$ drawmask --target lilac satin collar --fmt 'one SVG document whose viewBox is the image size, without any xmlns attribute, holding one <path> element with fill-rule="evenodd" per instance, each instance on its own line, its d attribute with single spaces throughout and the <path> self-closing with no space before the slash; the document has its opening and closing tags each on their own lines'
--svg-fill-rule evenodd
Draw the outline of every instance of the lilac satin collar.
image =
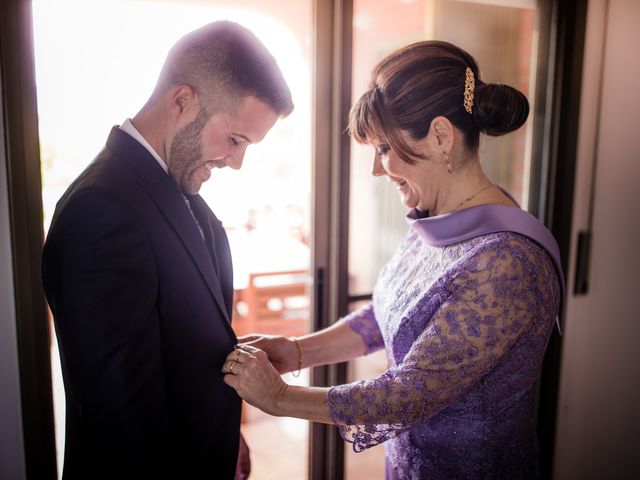
<svg viewBox="0 0 640 480">
<path fill-rule="evenodd" d="M 418 212 L 414 209 L 407 214 L 407 222 L 427 244 L 435 246 L 442 246 L 456 243 L 483 235 L 500 232 L 512 232 L 523 235 L 537 243 L 546 250 L 552 259 L 557 271 L 561 287 L 561 299 L 560 312 L 556 322 L 561 333 L 562 316 L 565 294 L 565 284 L 558 244 L 552 234 L 541 221 L 529 213 L 518 208 L 496 205 L 480 205 L 457 212 L 432 217 L 420 218 Z"/>
</svg>

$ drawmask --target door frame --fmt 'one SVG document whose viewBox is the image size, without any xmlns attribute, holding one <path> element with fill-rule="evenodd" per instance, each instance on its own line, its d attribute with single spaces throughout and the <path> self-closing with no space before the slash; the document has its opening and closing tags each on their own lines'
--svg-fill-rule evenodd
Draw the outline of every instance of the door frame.
<svg viewBox="0 0 640 480">
<path fill-rule="evenodd" d="M 567 279 L 571 244 L 571 229 L 574 211 L 573 206 L 583 62 L 586 26 L 587 0 L 553 0 L 540 2 L 549 16 L 548 49 L 547 86 L 543 101 L 547 112 L 544 128 L 540 129 L 540 135 L 535 141 L 540 147 L 540 159 L 538 169 L 532 177 L 536 184 L 532 184 L 532 212 L 546 224 L 558 242 L 563 270 Z M 536 408 L 537 429 L 540 448 L 540 463 L 542 478 L 551 478 L 553 470 L 557 423 L 560 371 L 562 356 L 563 338 L 555 329 L 548 344 L 541 371 Z M 566 284 L 567 296 L 572 288 Z"/>
<path fill-rule="evenodd" d="M 312 166 L 313 177 L 312 196 L 312 223 L 313 227 L 312 262 L 314 292 L 312 298 L 312 325 L 314 331 L 328 327 L 346 314 L 348 303 L 348 251 L 344 247 L 348 242 L 349 169 L 350 139 L 346 132 L 349 109 L 351 104 L 352 20 L 353 0 L 314 0 L 314 64 Z M 309 478 L 314 480 L 343 478 L 344 450 L 343 441 L 336 427 L 312 422 L 310 428 L 309 467 Z M 347 376 L 346 363 L 312 368 L 310 385 L 323 387 L 345 383 Z"/>
<path fill-rule="evenodd" d="M 4 105 L 3 114 L 6 142 L 10 225 L 13 254 L 12 264 L 15 289 L 16 320 L 26 472 L 29 477 L 56 478 L 56 467 L 50 356 L 50 332 L 46 304 L 40 281 L 40 263 L 43 238 L 40 162 L 34 66 L 31 4 L 30 0 L 6 0 L 0 7 L 0 56 Z M 347 283 L 349 168 L 349 140 L 345 133 L 347 115 L 351 100 L 351 56 L 353 0 L 314 0 L 314 58 L 313 215 L 314 241 L 312 251 L 312 266 L 314 274 L 313 329 L 325 328 L 346 313 L 349 301 Z M 532 209 L 551 229 L 559 242 L 565 270 L 569 251 L 575 164 L 575 157 L 586 5 L 586 0 L 565 1 L 547 0 L 538 2 L 548 6 L 551 17 L 547 58 L 538 59 L 550 66 L 545 99 L 547 107 L 545 137 L 538 139 L 544 161 L 537 175 L 538 182 Z M 543 367 L 540 395 L 538 425 L 542 448 L 543 474 L 552 466 L 559 367 L 561 355 L 561 337 L 553 339 Z M 343 478 L 344 446 L 335 427 L 311 424 L 309 478 Z M 346 365 L 312 369 L 312 384 L 322 386 L 346 382 Z"/>
<path fill-rule="evenodd" d="M 50 354 L 50 329 L 46 303 L 41 284 L 40 266 L 43 241 L 42 207 L 39 140 L 38 130 L 31 2 L 27 0 L 7 0 L 0 8 L 0 57 L 2 77 L 3 114 L 7 169 L 10 232 L 13 254 L 12 262 L 14 287 L 16 329 L 18 353 L 24 451 L 27 478 L 56 479 L 56 458 Z"/>
</svg>

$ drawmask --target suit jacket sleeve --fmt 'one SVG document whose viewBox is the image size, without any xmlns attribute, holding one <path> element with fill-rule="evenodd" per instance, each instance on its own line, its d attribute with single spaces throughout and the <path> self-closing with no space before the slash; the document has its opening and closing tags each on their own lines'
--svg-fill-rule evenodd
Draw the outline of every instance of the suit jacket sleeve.
<svg viewBox="0 0 640 480">
<path fill-rule="evenodd" d="M 150 245 L 141 224 L 129 209 L 102 193 L 88 191 L 74 196 L 69 200 L 56 218 L 45 247 L 43 270 L 45 288 L 56 322 L 62 359 L 66 366 L 68 414 L 76 415 L 84 430 L 82 434 L 87 454 L 103 468 L 132 473 L 139 471 L 150 475 L 149 464 L 159 469 L 168 440 L 168 421 L 162 365 L 159 319 L 156 307 L 157 277 Z"/>
</svg>

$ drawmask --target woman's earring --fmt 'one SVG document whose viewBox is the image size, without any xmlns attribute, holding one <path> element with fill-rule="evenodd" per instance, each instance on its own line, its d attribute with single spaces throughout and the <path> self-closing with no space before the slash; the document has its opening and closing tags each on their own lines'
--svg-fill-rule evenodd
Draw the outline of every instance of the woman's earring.
<svg viewBox="0 0 640 480">
<path fill-rule="evenodd" d="M 445 162 L 448 173 L 451 174 L 453 170 L 453 168 L 447 153 L 446 151 L 442 151 L 442 155 L 444 162 Z"/>
</svg>

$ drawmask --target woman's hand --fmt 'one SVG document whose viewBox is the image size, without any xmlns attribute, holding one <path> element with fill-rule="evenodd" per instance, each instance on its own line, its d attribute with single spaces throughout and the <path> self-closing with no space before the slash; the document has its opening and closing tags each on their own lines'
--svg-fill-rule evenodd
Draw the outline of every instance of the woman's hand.
<svg viewBox="0 0 640 480">
<path fill-rule="evenodd" d="M 282 336 L 253 334 L 237 338 L 239 344 L 252 346 L 264 351 L 272 364 L 279 373 L 285 373 L 297 370 L 299 369 L 299 353 L 294 340 Z"/>
<path fill-rule="evenodd" d="M 276 406 L 279 398 L 286 390 L 288 386 L 281 378 L 279 374 L 270 362 L 268 356 L 264 351 L 250 345 L 241 345 L 229 354 L 222 368 L 225 383 L 234 388 L 241 397 L 250 404 L 272 415 L 278 415 Z"/>
</svg>

